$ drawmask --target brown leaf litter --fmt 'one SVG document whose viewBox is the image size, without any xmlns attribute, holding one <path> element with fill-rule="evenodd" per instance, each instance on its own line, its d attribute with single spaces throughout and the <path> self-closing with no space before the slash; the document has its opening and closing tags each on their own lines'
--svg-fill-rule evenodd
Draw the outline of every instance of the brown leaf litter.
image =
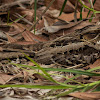
<svg viewBox="0 0 100 100">
<path fill-rule="evenodd" d="M 0 84 L 15 84 L 48 85 L 56 85 L 38 74 L 38 72 L 43 73 L 38 70 L 32 70 L 34 69 L 20 67 L 9 64 L 9 60 L 13 63 L 34 66 L 23 54 L 22 52 L 26 53 L 27 55 L 32 57 L 35 61 L 39 62 L 40 66 L 46 68 L 70 68 L 83 70 L 90 69 L 100 66 L 100 54 L 99 41 L 100 25 L 98 24 L 99 20 L 99 14 L 95 17 L 91 23 L 87 17 L 88 10 L 84 9 L 82 12 L 82 16 L 84 20 L 78 21 L 80 17 L 80 12 L 81 6 L 78 2 L 77 9 L 75 6 L 78 0 L 68 0 L 64 9 L 63 13 L 59 17 L 60 10 L 62 7 L 64 0 L 55 0 L 53 4 L 42 16 L 41 15 L 48 5 L 51 0 L 38 0 L 37 13 L 36 19 L 40 21 L 34 23 L 34 0 L 0 0 L 0 22 L 1 20 L 0 29 Z M 41 89 L 37 89 L 15 88 L 0 88 L 0 100 L 12 99 L 17 100 L 23 99 L 28 100 L 26 99 L 33 100 L 40 100 L 48 97 L 48 98 L 52 95 L 56 95 L 67 90 L 55 90 L 46 89 L 48 90 Z M 72 100 L 76 98 L 87 100 L 100 100 L 100 92 L 92 92 L 92 89 L 86 92 L 74 92 L 64 97 L 64 99 L 68 99 Z M 71 78 L 76 75 L 71 73 L 57 72 L 49 71 L 48 73 L 57 81 L 63 83 Z M 96 76 L 88 77 L 90 76 L 82 75 L 74 80 L 76 81 L 71 81 L 67 84 L 72 84 L 76 85 L 78 81 L 83 84 L 85 84 L 100 80 L 100 78 Z M 95 10 L 100 10 L 99 4 L 99 0 L 96 0 L 94 7 Z M 84 4 L 88 5 L 88 7 L 92 7 L 87 0 L 83 0 Z M 75 9 L 76 9 L 77 14 L 76 20 L 74 16 L 76 14 L 74 13 Z M 63 96 L 57 99 L 63 100 Z M 31 27 L 35 25 L 35 32 L 33 27 Z M 95 73 L 100 73 L 99 69 L 97 72 Z M 40 15 L 42 18 L 39 19 Z M 90 17 L 92 13 L 91 11 Z M 94 89 L 97 87 L 93 87 Z M 29 30 L 32 29 L 32 31 Z M 50 65 L 45 65 L 48 64 Z"/>
</svg>

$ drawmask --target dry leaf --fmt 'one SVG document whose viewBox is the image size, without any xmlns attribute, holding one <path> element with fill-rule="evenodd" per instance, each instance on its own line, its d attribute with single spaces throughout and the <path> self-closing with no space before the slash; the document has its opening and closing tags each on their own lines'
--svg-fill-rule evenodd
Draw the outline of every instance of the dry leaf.
<svg viewBox="0 0 100 100">
<path fill-rule="evenodd" d="M 86 68 L 90 68 L 91 69 L 97 67 L 99 67 L 100 65 L 100 59 L 97 59 L 94 63 L 87 66 L 86 67 Z"/>
<path fill-rule="evenodd" d="M 6 33 L 7 34 L 8 42 L 12 43 L 18 41 L 16 39 L 10 36 Z"/>
<path fill-rule="evenodd" d="M 7 12 L 0 12 L 0 16 L 1 15 L 7 14 Z"/>
<path fill-rule="evenodd" d="M 15 1 L 13 0 L 0 0 L 1 5 L 2 4 L 5 4 L 10 3 Z"/>
<path fill-rule="evenodd" d="M 63 13 L 57 18 L 63 20 L 67 22 L 67 21 L 71 21 L 74 20 L 74 13 L 67 14 Z M 88 12 L 82 12 L 82 17 L 84 20 L 87 16 Z M 80 12 L 78 12 L 77 15 L 77 19 L 81 18 L 80 17 Z"/>
<path fill-rule="evenodd" d="M 17 12 L 19 15 L 21 15 L 21 16 L 25 16 L 24 18 L 26 18 L 28 21 L 32 22 L 34 18 L 33 18 L 34 17 L 34 10 L 25 9 L 21 7 L 15 7 L 10 10 L 10 16 L 14 20 L 18 19 L 18 17 L 15 16 Z M 25 15 L 26 15 L 26 16 Z"/>
<path fill-rule="evenodd" d="M 84 21 L 79 24 L 75 25 L 75 26 L 68 29 L 65 29 L 61 30 L 56 33 L 57 36 L 61 36 L 67 34 L 68 34 L 75 31 L 75 30 L 80 29 L 84 27 L 89 25 L 93 25 L 93 23 L 88 21 Z M 52 36 L 54 37 L 53 34 Z"/>
<path fill-rule="evenodd" d="M 31 41 L 19 41 L 11 43 L 13 44 L 26 45 L 35 44 L 37 42 Z"/>
<path fill-rule="evenodd" d="M 59 10 L 54 9 L 52 10 L 47 10 L 46 15 L 50 16 L 52 19 L 52 17 L 57 18 L 59 16 L 60 12 Z"/>
<path fill-rule="evenodd" d="M 65 0 L 55 0 L 51 7 L 51 8 L 61 10 L 63 4 Z M 74 8 L 75 8 L 68 0 L 65 6 L 64 11 L 65 12 L 69 13 L 74 12 Z M 50 0 L 43 0 L 45 1 L 45 5 L 48 6 L 48 4 L 52 1 Z"/>
<path fill-rule="evenodd" d="M 68 95 L 73 96 L 79 98 L 83 100 L 99 100 L 100 98 L 100 92 L 94 92 L 90 93 L 86 92 L 83 93 L 77 92 L 75 93 L 71 93 Z"/>
<path fill-rule="evenodd" d="M 28 41 L 33 41 L 35 43 L 47 41 L 48 40 L 46 40 L 43 38 L 35 35 L 29 31 L 24 31 L 22 34 L 25 40 Z"/>
<path fill-rule="evenodd" d="M 63 21 L 59 23 L 61 24 L 59 25 L 57 25 L 55 24 L 51 26 L 49 26 L 49 24 L 45 18 L 44 21 L 44 25 L 45 25 L 44 29 L 50 33 L 54 33 L 62 29 L 68 29 L 77 25 L 81 23 L 82 22 L 84 21 L 73 22 L 70 22 L 68 25 L 68 23 Z M 57 23 L 57 22 L 56 21 L 56 23 Z"/>
<path fill-rule="evenodd" d="M 4 48 L 0 47 L 0 51 L 3 51 L 3 49 Z"/>
<path fill-rule="evenodd" d="M 44 26 L 44 20 L 43 19 L 38 22 L 40 23 L 36 25 L 36 29 L 38 29 L 38 30 L 43 28 Z"/>
<path fill-rule="evenodd" d="M 15 77 L 16 76 L 10 75 L 8 75 L 4 73 L 0 73 L 0 84 L 5 84 Z"/>
</svg>

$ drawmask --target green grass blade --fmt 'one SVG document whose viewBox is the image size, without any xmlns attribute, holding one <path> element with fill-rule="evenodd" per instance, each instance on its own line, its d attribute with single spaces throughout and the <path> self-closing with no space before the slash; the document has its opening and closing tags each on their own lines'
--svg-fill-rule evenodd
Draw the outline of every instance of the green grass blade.
<svg viewBox="0 0 100 100">
<path fill-rule="evenodd" d="M 91 16 L 91 19 L 88 21 L 91 22 L 93 18 L 94 14 L 95 16 L 94 12 Z M 91 11 L 89 9 L 88 15 L 87 13 L 87 17 L 88 17 Z M 96 0 L 93 1 L 93 6 L 95 6 L 94 5 L 96 1 Z M 92 5 L 90 0 L 89 1 L 91 5 Z M 93 7 L 92 7 L 92 8 L 93 8 Z"/>
<path fill-rule="evenodd" d="M 71 69 L 62 69 L 50 68 L 44 68 L 44 70 L 51 71 L 56 71 L 69 72 L 78 74 L 82 75 L 83 73 L 83 75 L 96 76 L 100 76 L 100 74 L 88 72 L 86 71 L 77 70 Z"/>
<path fill-rule="evenodd" d="M 66 89 L 76 87 L 74 86 L 69 85 L 71 86 L 68 85 L 68 86 L 54 85 L 44 85 L 46 86 L 38 85 L 24 85 L 20 84 L 19 86 L 19 84 L 17 85 L 13 84 L 15 85 L 11 84 L 13 85 L 0 85 L 0 88 L 13 87 L 20 87 L 18 88 L 22 87 L 26 88 L 30 88 L 43 89 Z"/>
<path fill-rule="evenodd" d="M 19 20 L 27 16 L 28 15 L 24 15 L 14 21 L 10 23 L 7 24 L 10 25 Z"/>
<path fill-rule="evenodd" d="M 82 20 L 82 14 L 83 8 L 82 6 L 80 13 L 80 20 Z"/>
<path fill-rule="evenodd" d="M 69 94 L 70 93 L 80 90 L 80 87 L 79 90 L 77 87 L 73 88 L 68 91 L 66 91 L 55 96 L 58 97 L 65 96 Z"/>
<path fill-rule="evenodd" d="M 92 88 L 88 86 L 90 85 L 88 84 L 87 86 L 83 88 L 81 92 L 84 92 Z M 93 86 L 92 85 L 92 87 L 93 87 Z"/>
<path fill-rule="evenodd" d="M 95 90 L 94 87 L 95 87 L 99 84 L 93 86 L 89 86 L 89 85 L 83 88 L 81 92 L 85 92 L 90 90 L 94 91 Z"/>
<path fill-rule="evenodd" d="M 72 76 L 74 77 L 68 79 L 63 83 L 66 83 L 67 85 L 67 83 L 72 81 L 76 78 L 80 76 L 81 75 L 75 75 L 77 76 Z M 78 83 L 77 80 L 73 82 L 75 82 Z M 79 84 L 80 84 L 81 83 L 79 83 Z"/>
<path fill-rule="evenodd" d="M 33 88 L 46 89 L 64 89 L 73 88 L 77 87 L 77 89 L 86 87 L 87 86 L 93 86 L 99 84 L 100 84 L 100 81 L 96 81 L 96 82 L 88 84 L 83 85 L 85 86 L 75 85 L 68 85 L 64 86 L 58 85 L 48 85 L 50 86 L 46 85 L 45 86 L 39 85 L 21 85 L 23 84 L 18 85 L 20 84 L 16 85 L 15 84 L 13 85 L 14 84 L 10 85 L 0 85 L 0 88 L 13 87 L 20 87 L 29 88 Z"/>
<path fill-rule="evenodd" d="M 95 14 L 96 10 L 93 9 L 88 7 L 89 6 L 84 5 L 81 0 L 78 0 L 83 7 L 89 10 L 94 12 Z"/>
<path fill-rule="evenodd" d="M 100 11 L 95 11 L 95 14 L 100 13 Z"/>
<path fill-rule="evenodd" d="M 67 2 L 67 0 L 65 0 L 61 9 L 59 16 L 61 15 Z"/>
<path fill-rule="evenodd" d="M 100 84 L 91 92 L 95 92 L 99 91 L 100 93 Z"/>
<path fill-rule="evenodd" d="M 41 73 L 40 73 L 34 69 L 32 70 L 36 71 L 34 72 L 40 75 L 46 79 L 51 81 L 48 77 Z M 21 69 L 22 69 L 29 72 L 28 70 L 24 68 L 19 65 L 15 64 L 12 64 L 20 68 Z M 30 68 L 29 66 L 28 68 Z"/>
<path fill-rule="evenodd" d="M 15 64 L 18 65 L 19 65 L 23 67 L 28 67 L 34 69 L 39 69 L 43 71 L 44 74 L 45 72 L 45 76 L 47 73 L 47 77 L 48 76 L 47 72 L 44 71 L 55 71 L 68 72 L 74 73 L 82 75 L 95 76 L 100 76 L 100 74 L 96 73 L 94 73 L 86 71 L 77 70 L 71 69 L 67 69 L 61 68 L 63 69 L 57 68 L 45 68 L 39 67 L 41 66 L 36 63 L 36 62 L 29 58 L 29 60 L 33 62 L 37 67 L 24 65 L 20 64 Z M 12 62 L 11 64 L 13 64 Z"/>
<path fill-rule="evenodd" d="M 56 83 L 56 81 L 45 71 L 42 67 L 29 57 L 25 54 L 24 54 L 26 57 L 28 59 L 36 65 L 38 69 L 39 69 L 50 79 L 48 80 L 52 80 L 51 81 Z"/>
<path fill-rule="evenodd" d="M 93 68 L 88 70 L 88 72 L 95 71 L 95 70 L 99 70 L 100 68 L 100 66 Z"/>
<path fill-rule="evenodd" d="M 50 76 L 51 77 L 49 77 L 37 72 L 39 74 L 45 78 L 51 81 L 63 86 L 67 86 L 66 83 L 62 83 L 55 80 Z M 27 67 L 33 69 L 38 69 L 42 70 L 40 68 L 36 67 L 33 68 L 31 65 L 31 67 L 26 65 L 22 65 L 23 67 Z M 16 64 L 10 63 L 17 66 L 22 66 L 20 64 Z M 24 68 L 20 67 L 18 67 L 22 69 Z M 47 74 L 49 75 L 48 72 Z"/>
<path fill-rule="evenodd" d="M 83 85 L 86 86 L 92 86 L 100 84 L 100 81 L 95 81 L 95 82 Z"/>
</svg>

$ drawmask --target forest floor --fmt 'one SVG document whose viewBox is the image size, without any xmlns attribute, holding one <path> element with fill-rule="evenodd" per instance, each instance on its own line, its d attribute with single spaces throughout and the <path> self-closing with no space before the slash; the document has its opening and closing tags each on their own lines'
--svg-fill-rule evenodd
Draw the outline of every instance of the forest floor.
<svg viewBox="0 0 100 100">
<path fill-rule="evenodd" d="M 1 0 L 0 3 L 0 100 L 66 100 L 100 100 L 100 21 L 100 9 L 99 4 L 100 6 L 99 0 L 93 0 L 97 2 L 95 2 L 84 0 L 78 2 L 77 0 L 39 0 L 36 2 L 33 0 Z M 65 1 L 67 1 L 64 9 L 61 14 L 61 9 Z"/>
</svg>

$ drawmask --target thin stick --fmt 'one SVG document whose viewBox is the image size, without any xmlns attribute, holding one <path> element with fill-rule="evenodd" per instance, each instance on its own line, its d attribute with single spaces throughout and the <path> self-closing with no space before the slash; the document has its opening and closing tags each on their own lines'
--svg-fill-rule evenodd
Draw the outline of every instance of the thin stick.
<svg viewBox="0 0 100 100">
<path fill-rule="evenodd" d="M 25 22 L 30 25 L 32 25 L 34 24 L 19 14 L 17 12 L 14 16 L 18 18 L 19 17 L 21 18 L 18 20 L 23 20 Z"/>
</svg>

